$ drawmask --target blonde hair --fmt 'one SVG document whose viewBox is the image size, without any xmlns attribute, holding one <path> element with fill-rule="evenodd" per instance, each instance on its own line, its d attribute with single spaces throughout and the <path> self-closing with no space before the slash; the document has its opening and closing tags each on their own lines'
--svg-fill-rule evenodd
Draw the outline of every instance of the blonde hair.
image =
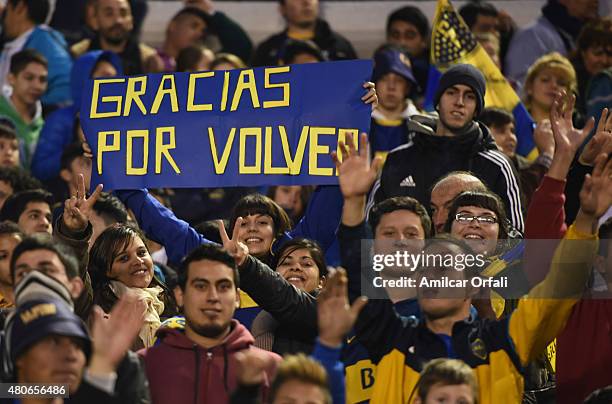
<svg viewBox="0 0 612 404">
<path fill-rule="evenodd" d="M 524 99 L 523 101 L 528 110 L 531 108 L 532 96 L 528 94 L 529 90 L 532 86 L 535 79 L 544 69 L 551 68 L 562 72 L 568 83 L 566 90 L 569 93 L 577 93 L 577 81 L 575 69 L 568 59 L 557 52 L 552 52 L 537 59 L 528 69 L 524 87 Z"/>
<path fill-rule="evenodd" d="M 321 390 L 325 398 L 325 404 L 332 404 L 332 399 L 329 391 L 328 378 L 324 367 L 317 361 L 303 354 L 285 356 L 283 362 L 279 365 L 275 379 L 271 387 L 269 402 L 273 402 L 282 385 L 291 381 L 295 381 L 316 386 Z"/>
<path fill-rule="evenodd" d="M 472 370 L 465 362 L 455 359 L 439 358 L 430 361 L 425 365 L 420 375 L 420 379 L 415 387 L 418 396 L 422 402 L 425 402 L 431 388 L 434 384 L 451 385 L 468 385 L 472 391 L 474 399 L 474 404 L 478 404 L 478 383 Z"/>
<path fill-rule="evenodd" d="M 243 60 L 239 57 L 233 54 L 227 53 L 220 53 L 216 55 L 216 56 L 213 62 L 211 63 L 210 70 L 214 70 L 218 65 L 225 63 L 231 64 L 236 69 L 242 69 L 247 67 Z"/>
</svg>

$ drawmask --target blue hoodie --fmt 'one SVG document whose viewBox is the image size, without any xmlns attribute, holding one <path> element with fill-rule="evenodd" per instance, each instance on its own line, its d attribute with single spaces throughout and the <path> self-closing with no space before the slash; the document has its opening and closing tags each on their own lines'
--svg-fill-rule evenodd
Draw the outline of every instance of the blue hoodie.
<svg viewBox="0 0 612 404">
<path fill-rule="evenodd" d="M 44 106 L 56 105 L 68 105 L 71 101 L 70 92 L 69 73 L 73 65 L 71 56 L 68 51 L 68 47 L 63 35 L 49 27 L 44 25 L 38 25 L 34 29 L 23 46 L 23 49 L 34 49 L 44 56 L 48 63 L 48 85 L 47 90 L 41 99 Z"/>
<path fill-rule="evenodd" d="M 52 113 L 46 120 L 43 128 L 33 157 L 31 170 L 34 176 L 43 181 L 56 177 L 60 171 L 60 162 L 62 153 L 65 147 L 73 141 L 75 119 L 81 105 L 82 93 L 86 83 L 91 77 L 94 68 L 101 58 L 109 61 L 121 76 L 123 71 L 120 59 L 116 54 L 107 51 L 96 50 L 87 53 L 78 58 L 72 67 L 70 84 L 72 93 L 73 105 L 58 110 Z"/>
</svg>

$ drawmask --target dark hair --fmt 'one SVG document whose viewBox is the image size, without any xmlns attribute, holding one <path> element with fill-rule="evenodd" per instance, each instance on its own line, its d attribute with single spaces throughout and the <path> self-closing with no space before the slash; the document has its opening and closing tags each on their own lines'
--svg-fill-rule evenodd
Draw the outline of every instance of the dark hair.
<svg viewBox="0 0 612 404">
<path fill-rule="evenodd" d="M 207 13 L 200 9 L 196 7 L 191 6 L 187 6 L 178 11 L 172 18 L 170 22 L 175 21 L 184 16 L 194 16 L 201 19 L 206 25 L 206 31 L 210 30 L 210 29 L 213 24 L 211 24 L 211 17 Z"/>
<path fill-rule="evenodd" d="M 284 262 L 286 256 L 299 249 L 304 249 L 308 250 L 319 271 L 319 277 L 320 279 L 328 275 L 328 271 L 325 259 L 325 255 L 321 248 L 316 241 L 303 238 L 296 238 L 286 242 L 281 246 L 276 255 L 276 259 L 274 265 L 274 269 Z"/>
<path fill-rule="evenodd" d="M 100 54 L 95 63 L 92 67 L 89 73 L 88 78 L 92 78 L 94 73 L 101 63 L 105 62 L 110 64 L 117 70 L 117 74 L 120 75 L 122 74 L 121 66 L 117 66 L 117 63 L 121 63 L 121 62 L 116 55 L 109 51 L 105 51 Z"/>
<path fill-rule="evenodd" d="M 399 210 L 407 210 L 414 213 L 419 216 L 425 237 L 430 237 L 432 233 L 432 228 L 431 219 L 427 211 L 423 205 L 414 198 L 405 196 L 399 196 L 386 199 L 374 205 L 369 215 L 369 223 L 373 232 L 375 232 L 383 215 Z"/>
<path fill-rule="evenodd" d="M 21 238 L 25 237 L 18 225 L 14 222 L 6 220 L 1 222 L 0 223 L 0 236 L 7 235 L 17 235 L 21 237 Z"/>
<path fill-rule="evenodd" d="M 42 189 L 33 189 L 19 192 L 12 194 L 5 202 L 0 212 L 0 220 L 10 220 L 17 223 L 19 218 L 26 208 L 27 204 L 33 202 L 47 203 L 51 207 L 53 203 L 52 194 Z"/>
<path fill-rule="evenodd" d="M 302 206 L 302 212 L 299 212 L 299 219 L 303 216 L 306 210 L 307 206 L 314 191 L 314 186 L 306 185 L 301 185 L 300 199 Z M 273 200 L 275 199 L 275 195 L 277 190 L 280 186 L 270 186 L 266 196 Z M 295 215 L 291 218 L 296 219 L 295 212 L 291 212 Z"/>
<path fill-rule="evenodd" d="M 429 34 L 429 21 L 420 8 L 413 6 L 406 6 L 392 12 L 387 18 L 386 29 L 387 35 L 388 35 L 393 22 L 398 21 L 402 21 L 414 25 L 422 37 L 427 37 Z"/>
<path fill-rule="evenodd" d="M 203 58 L 203 52 L 208 49 L 199 45 L 192 45 L 182 49 L 179 53 L 176 59 L 176 72 L 184 72 L 189 71 L 195 68 L 200 60 Z"/>
<path fill-rule="evenodd" d="M 490 128 L 493 127 L 500 128 L 511 123 L 514 124 L 515 122 L 513 115 L 507 111 L 499 108 L 489 107 L 483 109 L 478 118 L 478 120 Z"/>
<path fill-rule="evenodd" d="M 203 235 L 206 239 L 219 244 L 222 244 L 222 240 L 219 233 L 219 226 L 217 220 L 206 220 L 194 226 L 194 229 L 199 233 Z M 224 225 L 227 232 L 228 221 L 225 219 L 223 219 Z"/>
<path fill-rule="evenodd" d="M 610 404 L 612 401 L 612 384 L 603 388 L 594 391 L 584 400 L 583 404 Z"/>
<path fill-rule="evenodd" d="M 419 397 L 422 402 L 426 402 L 427 395 L 430 393 L 431 387 L 437 384 L 448 385 L 468 385 L 472 392 L 474 399 L 474 404 L 478 404 L 478 384 L 471 367 L 464 362 L 457 359 L 439 358 L 432 360 L 425 365 L 415 388 Z"/>
<path fill-rule="evenodd" d="M 48 0 L 9 0 L 13 7 L 17 7 L 18 3 L 23 3 L 27 9 L 29 19 L 36 25 L 44 24 L 45 23 L 50 11 L 50 4 Z"/>
<path fill-rule="evenodd" d="M 5 139 L 13 140 L 17 140 L 17 136 L 15 128 L 4 124 L 2 124 L 4 123 L 0 124 L 0 138 Z"/>
<path fill-rule="evenodd" d="M 103 192 L 100 195 L 97 201 L 93 204 L 93 209 L 103 220 L 106 226 L 116 223 L 128 223 L 128 213 L 126 208 L 122 202 L 115 196 L 109 193 Z"/>
<path fill-rule="evenodd" d="M 479 15 L 482 15 L 492 17 L 498 17 L 498 11 L 492 4 L 487 2 L 482 2 L 477 0 L 464 4 L 459 10 L 459 14 L 463 19 L 470 29 L 473 27 L 476 22 Z"/>
<path fill-rule="evenodd" d="M 327 60 L 321 51 L 321 50 L 313 41 L 307 40 L 299 40 L 289 39 L 285 44 L 282 54 L 281 59 L 285 65 L 289 65 L 294 62 L 298 55 L 305 54 L 311 55 L 320 62 Z"/>
<path fill-rule="evenodd" d="M 444 243 L 451 244 L 461 249 L 462 253 L 466 255 L 474 255 L 474 251 L 472 247 L 462 239 L 454 237 L 448 233 L 441 233 L 443 234 L 438 234 L 431 238 L 427 240 L 424 250 L 433 246 Z"/>
<path fill-rule="evenodd" d="M 29 175 L 23 168 L 19 167 L 0 167 L 0 181 L 3 181 L 9 184 L 15 193 L 22 191 L 42 188 L 42 184 L 35 178 Z"/>
<path fill-rule="evenodd" d="M 271 199 L 261 194 L 251 194 L 243 197 L 237 202 L 233 210 L 230 220 L 229 230 L 232 231 L 238 217 L 245 217 L 249 215 L 268 215 L 273 219 L 275 238 L 278 239 L 287 231 L 291 229 L 291 221 L 284 209 Z"/>
<path fill-rule="evenodd" d="M 590 21 L 583 26 L 577 39 L 576 53 L 578 53 L 594 46 L 611 47 L 612 41 L 612 17 L 608 16 L 609 17 L 601 17 Z"/>
<path fill-rule="evenodd" d="M 204 260 L 209 260 L 221 263 L 227 266 L 231 269 L 233 274 L 235 287 L 238 288 L 240 283 L 239 273 L 235 262 L 231 255 L 224 251 L 221 246 L 210 243 L 208 244 L 202 244 L 191 251 L 181 262 L 178 272 L 178 286 L 183 290 L 185 290 L 188 277 L 188 272 L 190 264 L 193 262 Z"/>
<path fill-rule="evenodd" d="M 83 156 L 83 151 L 82 142 L 78 141 L 80 142 L 75 142 L 71 143 L 65 147 L 62 153 L 60 161 L 60 166 L 61 170 L 65 169 L 70 170 L 70 164 L 76 159 Z"/>
<path fill-rule="evenodd" d="M 600 225 L 598 232 L 598 236 L 600 240 L 598 253 L 600 256 L 607 257 L 610 251 L 608 251 L 610 243 L 612 242 L 612 217 L 609 217 L 604 223 Z"/>
<path fill-rule="evenodd" d="M 146 239 L 143 233 L 138 229 L 127 224 L 117 223 L 105 229 L 98 237 L 89 251 L 88 271 L 91 277 L 92 289 L 95 291 L 111 280 L 107 275 L 111 270 L 114 260 L 122 251 L 128 247 L 132 240 L 138 237 L 144 242 Z"/>
<path fill-rule="evenodd" d="M 443 230 L 450 233 L 453 221 L 455 220 L 455 215 L 460 207 L 469 206 L 475 206 L 493 211 L 497 217 L 497 219 L 499 226 L 498 239 L 503 240 L 508 238 L 509 226 L 504 205 L 502 201 L 497 194 L 489 191 L 464 191 L 455 197 L 450 208 L 447 220 Z"/>
<path fill-rule="evenodd" d="M 48 64 L 46 58 L 41 54 L 37 51 L 33 49 L 26 49 L 16 53 L 11 57 L 10 64 L 10 74 L 17 75 L 23 70 L 31 63 L 37 63 L 44 66 L 46 68 L 48 68 Z"/>
<path fill-rule="evenodd" d="M 79 276 L 79 264 L 73 250 L 68 246 L 53 240 L 51 236 L 47 234 L 35 234 L 26 237 L 16 246 L 12 254 L 10 264 L 11 278 L 14 283 L 15 280 L 16 262 L 21 255 L 29 251 L 44 250 L 55 253 L 63 265 L 67 278 L 72 279 Z"/>
</svg>

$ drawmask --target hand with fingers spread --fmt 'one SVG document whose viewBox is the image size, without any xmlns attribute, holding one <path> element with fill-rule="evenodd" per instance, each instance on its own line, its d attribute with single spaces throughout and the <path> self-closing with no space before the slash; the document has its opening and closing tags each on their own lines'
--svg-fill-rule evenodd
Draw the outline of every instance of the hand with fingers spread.
<svg viewBox="0 0 612 404">
<path fill-rule="evenodd" d="M 562 153 L 572 157 L 573 158 L 576 152 L 594 126 L 594 118 L 589 119 L 582 130 L 577 129 L 573 126 L 572 117 L 576 98 L 573 94 L 569 99 L 569 102 L 565 103 L 566 94 L 564 90 L 556 96 L 551 109 L 550 116 L 551 125 L 555 143 L 555 154 Z"/>
<path fill-rule="evenodd" d="M 352 135 L 347 135 L 346 143 L 342 142 L 339 144 L 342 156 L 342 161 L 341 163 L 336 153 L 332 151 L 331 156 L 335 163 L 339 176 L 339 184 L 344 198 L 348 199 L 365 196 L 369 191 L 376 180 L 382 161 L 378 156 L 370 163 L 369 150 L 369 144 L 367 138 L 367 134 L 361 133 L 359 151 L 355 149 L 354 143 Z"/>
<path fill-rule="evenodd" d="M 368 92 L 360 99 L 363 101 L 367 104 L 372 104 L 372 110 L 376 109 L 378 106 L 378 97 L 376 92 L 375 85 L 373 82 L 367 82 L 362 86 L 367 89 L 368 89 Z"/>
<path fill-rule="evenodd" d="M 583 150 L 579 158 L 579 162 L 584 165 L 593 166 L 598 155 L 602 153 L 612 153 L 612 113 L 606 108 L 604 108 L 597 126 L 595 134 L 587 144 Z"/>
<path fill-rule="evenodd" d="M 248 247 L 243 243 L 239 241 L 239 231 L 244 219 L 239 216 L 235 223 L 232 236 L 232 239 L 229 238 L 222 220 L 218 220 L 219 232 L 223 245 L 223 249 L 233 257 L 238 267 L 240 267 L 244 262 L 249 254 Z"/>
<path fill-rule="evenodd" d="M 609 209 L 612 204 L 612 159 L 609 159 L 607 154 L 603 153 L 596 157 L 595 166 L 591 175 L 586 175 L 583 185 L 579 195 L 580 199 L 580 209 L 581 213 L 597 220 Z"/>
<path fill-rule="evenodd" d="M 84 231 L 87 227 L 93 206 L 98 199 L 103 188 L 101 184 L 97 186 L 93 194 L 88 199 L 86 196 L 85 184 L 83 175 L 79 174 L 76 179 L 76 193 L 66 200 L 64 205 L 63 222 L 66 227 L 70 230 L 76 232 Z"/>
<path fill-rule="evenodd" d="M 95 374 L 106 374 L 114 372 L 118 365 L 132 345 L 139 333 L 144 323 L 144 314 L 147 305 L 129 292 L 122 296 L 106 318 L 101 308 L 96 306 L 93 312 L 93 323 L 91 329 L 91 334 L 93 342 L 93 349 L 92 356 L 88 370 Z"/>
<path fill-rule="evenodd" d="M 330 270 L 325 286 L 317 297 L 318 326 L 319 328 L 319 339 L 322 344 L 332 347 L 340 346 L 346 334 L 352 329 L 359 314 L 367 302 L 367 298 L 361 297 L 354 302 L 352 306 L 349 304 L 348 295 L 348 280 L 346 272 L 343 268 L 339 268 Z"/>
</svg>

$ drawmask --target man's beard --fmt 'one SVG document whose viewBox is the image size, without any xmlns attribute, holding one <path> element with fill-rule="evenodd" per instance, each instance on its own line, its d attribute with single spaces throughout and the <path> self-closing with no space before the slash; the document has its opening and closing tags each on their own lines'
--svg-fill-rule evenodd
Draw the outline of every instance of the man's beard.
<svg viewBox="0 0 612 404">
<path fill-rule="evenodd" d="M 203 337 L 214 339 L 220 337 L 227 330 L 231 323 L 231 320 L 223 324 L 219 324 L 201 325 L 192 323 L 186 318 L 187 324 L 192 331 L 199 335 Z"/>
<path fill-rule="evenodd" d="M 128 31 L 121 29 L 121 34 L 114 34 L 115 28 L 121 28 L 116 25 L 105 31 L 101 31 L 100 34 L 104 40 L 112 45 L 116 46 L 120 45 L 126 41 L 129 37 L 130 33 Z"/>
<path fill-rule="evenodd" d="M 301 29 L 305 29 L 303 30 L 310 29 L 314 29 L 314 28 L 316 24 L 316 19 L 312 20 L 307 20 L 296 22 L 295 25 Z"/>
</svg>

